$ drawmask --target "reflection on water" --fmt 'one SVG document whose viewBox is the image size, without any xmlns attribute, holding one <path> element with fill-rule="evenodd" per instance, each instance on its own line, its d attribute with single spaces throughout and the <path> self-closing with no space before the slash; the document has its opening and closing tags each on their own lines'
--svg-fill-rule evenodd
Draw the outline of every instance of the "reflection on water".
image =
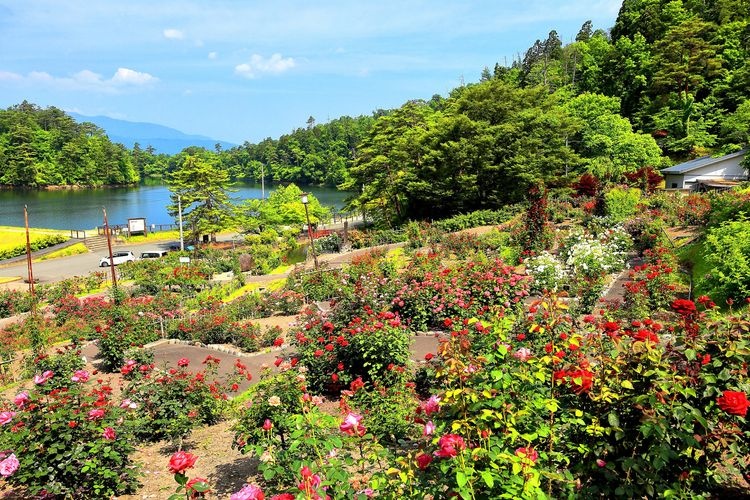
<svg viewBox="0 0 750 500">
<path fill-rule="evenodd" d="M 151 182 L 137 187 L 48 191 L 26 190 L 0 190 L 0 225 L 17 226 L 24 226 L 23 209 L 24 205 L 28 205 L 29 213 L 29 223 L 31 227 L 58 229 L 91 229 L 102 224 L 103 218 L 102 207 L 106 208 L 110 224 L 125 224 L 128 218 L 136 218 L 145 217 L 147 224 L 168 224 L 177 222 L 167 213 L 166 206 L 171 203 L 167 186 Z M 317 197 L 323 205 L 341 208 L 348 193 L 329 188 L 307 187 L 306 189 Z M 236 183 L 232 188 L 237 191 L 229 194 L 236 203 L 246 199 L 261 198 L 261 184 Z M 266 184 L 265 197 L 275 188 Z"/>
</svg>

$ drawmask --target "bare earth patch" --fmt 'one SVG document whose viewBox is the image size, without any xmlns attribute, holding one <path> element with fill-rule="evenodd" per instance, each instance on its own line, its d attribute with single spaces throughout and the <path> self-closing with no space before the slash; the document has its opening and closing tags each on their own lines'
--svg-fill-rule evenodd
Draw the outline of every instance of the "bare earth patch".
<svg viewBox="0 0 750 500">
<path fill-rule="evenodd" d="M 233 421 L 226 421 L 215 425 L 195 429 L 184 442 L 182 449 L 199 457 L 194 468 L 187 471 L 189 478 L 200 477 L 208 480 L 212 488 L 210 498 L 227 498 L 233 493 L 241 489 L 246 482 L 251 481 L 257 470 L 257 460 L 231 448 L 234 436 L 230 428 Z M 132 457 L 135 462 L 141 464 L 144 475 L 140 478 L 143 485 L 135 494 L 118 497 L 124 500 L 149 499 L 163 499 L 173 493 L 177 485 L 168 469 L 169 458 L 178 448 L 167 441 L 141 446 Z"/>
</svg>

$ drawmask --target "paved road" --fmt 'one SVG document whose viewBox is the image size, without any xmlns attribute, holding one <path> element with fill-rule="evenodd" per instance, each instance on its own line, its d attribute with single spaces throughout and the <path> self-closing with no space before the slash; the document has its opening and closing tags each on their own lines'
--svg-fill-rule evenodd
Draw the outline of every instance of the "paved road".
<svg viewBox="0 0 750 500">
<path fill-rule="evenodd" d="M 109 271 L 109 268 L 98 268 L 99 259 L 107 255 L 106 250 L 34 263 L 33 267 L 34 277 L 42 284 L 55 282 L 75 276 L 86 276 L 92 272 L 104 270 Z M 142 251 L 157 249 L 167 249 L 172 245 L 180 242 L 174 241 L 160 241 L 158 242 L 130 245 L 119 244 L 112 247 L 118 250 L 130 250 L 138 257 Z M 27 267 L 25 259 L 24 261 L 4 265 L 0 262 L 0 278 L 9 277 L 27 278 Z M 235 233 L 225 233 L 217 235 L 217 241 L 231 241 L 239 236 Z M 343 223 L 339 222 L 335 224 L 320 225 L 320 229 L 343 229 Z M 353 228 L 362 224 L 361 217 L 349 219 L 349 227 Z M 19 281 L 8 285 L 12 287 L 18 286 L 23 282 Z"/>
<path fill-rule="evenodd" d="M 34 277 L 41 283 L 51 283 L 75 276 L 84 276 L 96 271 L 105 270 L 109 271 L 109 268 L 102 268 L 98 266 L 100 258 L 107 255 L 107 250 L 93 252 L 33 263 Z M 174 242 L 166 241 L 132 245 L 119 245 L 113 246 L 113 250 L 130 250 L 138 257 L 142 251 L 157 249 L 166 249 Z M 0 277 L 27 277 L 27 268 L 26 261 L 0 267 Z"/>
</svg>

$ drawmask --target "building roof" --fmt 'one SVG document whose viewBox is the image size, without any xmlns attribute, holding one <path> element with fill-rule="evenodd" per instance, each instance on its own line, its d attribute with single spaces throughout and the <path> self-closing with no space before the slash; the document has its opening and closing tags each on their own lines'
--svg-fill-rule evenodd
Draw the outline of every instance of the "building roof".
<svg viewBox="0 0 750 500">
<path fill-rule="evenodd" d="M 680 174 L 685 173 L 719 162 L 736 157 L 745 155 L 748 151 L 747 148 L 739 151 L 718 157 L 706 156 L 672 166 L 661 170 L 661 173 L 668 174 Z"/>
</svg>

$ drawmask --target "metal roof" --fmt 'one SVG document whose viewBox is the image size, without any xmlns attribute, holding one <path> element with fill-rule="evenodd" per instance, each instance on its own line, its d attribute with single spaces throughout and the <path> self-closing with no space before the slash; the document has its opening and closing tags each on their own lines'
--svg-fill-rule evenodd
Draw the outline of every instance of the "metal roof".
<svg viewBox="0 0 750 500">
<path fill-rule="evenodd" d="M 661 169 L 661 173 L 674 174 L 686 173 L 702 167 L 732 158 L 745 155 L 748 151 L 747 148 L 739 151 L 718 157 L 706 156 L 672 166 L 667 168 Z"/>
</svg>

